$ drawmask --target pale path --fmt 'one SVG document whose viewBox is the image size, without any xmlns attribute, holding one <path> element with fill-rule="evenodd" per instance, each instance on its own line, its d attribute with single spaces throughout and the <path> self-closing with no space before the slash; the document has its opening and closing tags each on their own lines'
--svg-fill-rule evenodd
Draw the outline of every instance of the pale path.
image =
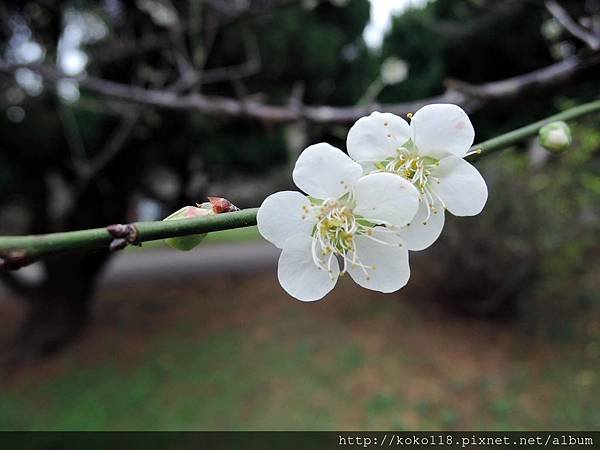
<svg viewBox="0 0 600 450">
<path fill-rule="evenodd" d="M 153 249 L 122 252 L 112 258 L 101 277 L 99 287 L 101 288 L 130 283 L 137 283 L 144 280 L 161 281 L 205 277 L 213 275 L 234 274 L 244 274 L 261 271 L 275 270 L 280 250 L 265 241 L 254 242 L 219 244 L 212 244 L 203 246 L 188 252 L 183 252 L 166 249 Z M 24 276 L 35 278 L 39 276 L 39 268 L 33 266 L 22 270 Z M 0 281 L 0 298 L 6 296 L 7 290 Z"/>
<path fill-rule="evenodd" d="M 212 275 L 233 273 L 238 274 L 275 269 L 280 250 L 266 242 L 260 241 L 245 243 L 217 244 L 202 246 L 194 250 L 186 252 L 164 249 L 156 250 L 136 251 L 121 255 L 112 259 L 101 279 L 101 286 L 125 283 L 129 281 L 152 280 L 168 280 L 180 278 L 203 277 Z"/>
</svg>

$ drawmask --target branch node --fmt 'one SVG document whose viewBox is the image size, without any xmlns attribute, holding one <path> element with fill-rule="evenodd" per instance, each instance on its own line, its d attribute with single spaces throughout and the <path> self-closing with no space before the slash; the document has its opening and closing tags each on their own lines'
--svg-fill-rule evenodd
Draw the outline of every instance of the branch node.
<svg viewBox="0 0 600 450">
<path fill-rule="evenodd" d="M 106 227 L 107 231 L 114 237 L 109 246 L 109 250 L 112 251 L 120 250 L 124 248 L 128 245 L 132 245 L 141 246 L 139 231 L 134 224 L 114 224 Z"/>
</svg>

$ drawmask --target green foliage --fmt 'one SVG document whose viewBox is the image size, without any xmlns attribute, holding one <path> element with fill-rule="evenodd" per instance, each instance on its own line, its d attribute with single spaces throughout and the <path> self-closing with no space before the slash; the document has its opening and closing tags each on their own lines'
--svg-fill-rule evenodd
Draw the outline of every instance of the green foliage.
<svg viewBox="0 0 600 450">
<path fill-rule="evenodd" d="M 546 279 L 555 286 L 570 283 L 574 276 L 594 269 L 594 264 L 599 262 L 595 258 L 600 230 L 600 191 L 597 187 L 600 181 L 600 136 L 598 119 L 595 118 L 573 126 L 574 141 L 572 147 L 559 156 L 557 162 L 537 172 L 532 176 L 529 189 L 543 216 L 541 220 L 542 226 L 537 230 L 536 243 L 543 254 L 542 268 L 546 273 Z"/>
<path fill-rule="evenodd" d="M 600 265 L 597 252 L 600 229 L 600 192 L 597 188 L 600 169 L 600 136 L 597 118 L 591 117 L 572 127 L 573 145 L 560 154 L 552 154 L 540 148 L 535 152 L 509 151 L 484 158 L 478 164 L 486 179 L 490 192 L 490 198 L 483 213 L 479 216 L 469 219 L 468 232 L 463 231 L 467 221 L 460 218 L 448 218 L 442 239 L 431 250 L 430 258 L 438 256 L 441 267 L 452 267 L 465 275 L 464 279 L 457 279 L 452 271 L 441 271 L 441 299 L 475 315 L 512 316 L 517 308 L 536 310 L 539 318 L 543 317 L 539 311 L 548 310 L 550 317 L 544 327 L 552 328 L 554 319 L 561 323 L 561 318 L 551 316 L 558 310 L 570 314 L 585 310 L 591 301 L 597 301 L 597 287 L 592 280 Z"/>
</svg>

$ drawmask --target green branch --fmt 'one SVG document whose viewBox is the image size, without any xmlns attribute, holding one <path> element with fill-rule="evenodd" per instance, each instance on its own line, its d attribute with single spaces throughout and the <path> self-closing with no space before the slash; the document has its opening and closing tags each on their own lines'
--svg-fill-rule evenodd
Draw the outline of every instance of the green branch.
<svg viewBox="0 0 600 450">
<path fill-rule="evenodd" d="M 595 112 L 600 112 L 600 100 L 598 100 L 571 108 L 567 110 L 526 126 L 517 129 L 506 133 L 473 146 L 473 150 L 480 149 L 481 153 L 477 155 L 473 155 L 472 160 L 516 144 L 528 138 L 536 135 L 541 128 L 549 123 L 556 121 L 568 121 Z"/>
<path fill-rule="evenodd" d="M 109 231 L 111 227 L 65 232 L 40 235 L 16 236 L 0 236 L 0 261 L 4 260 L 4 268 L 10 269 L 18 268 L 46 256 L 57 253 L 76 250 L 108 249 L 111 244 L 117 239 L 128 239 L 126 235 L 119 237 Z M 133 231 L 135 235 L 131 236 L 129 243 L 138 244 L 144 242 L 168 238 L 252 226 L 256 224 L 257 207 L 240 211 L 180 220 L 148 222 L 136 222 L 131 229 L 123 226 L 128 232 Z M 0 262 L 0 269 L 3 268 Z"/>
<path fill-rule="evenodd" d="M 16 236 L 0 236 L 0 269 L 16 269 L 47 256 L 58 253 L 77 250 L 114 249 L 130 244 L 138 245 L 144 242 L 169 238 L 251 226 L 256 225 L 257 207 L 239 211 L 195 218 L 168 221 L 144 222 L 93 229 L 40 235 Z M 558 120 L 570 120 L 588 114 L 600 111 L 600 100 L 578 106 L 540 121 L 512 131 L 476 145 L 472 149 L 481 149 L 481 154 L 472 156 L 476 158 L 510 146 L 536 134 L 543 125 Z"/>
</svg>

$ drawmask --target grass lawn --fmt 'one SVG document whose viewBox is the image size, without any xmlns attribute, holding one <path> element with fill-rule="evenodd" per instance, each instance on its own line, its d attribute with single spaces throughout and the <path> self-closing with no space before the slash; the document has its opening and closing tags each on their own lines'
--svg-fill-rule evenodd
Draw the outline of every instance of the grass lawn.
<svg viewBox="0 0 600 450">
<path fill-rule="evenodd" d="M 81 429 L 201 429 L 218 430 L 241 429 L 395 429 L 597 429 L 600 425 L 600 385 L 596 376 L 600 367 L 600 315 L 592 310 L 577 325 L 579 332 L 562 339 L 531 332 L 526 318 L 513 324 L 497 324 L 451 316 L 409 289 L 397 296 L 386 296 L 361 289 L 345 278 L 326 301 L 306 305 L 288 298 L 276 284 L 275 273 L 248 277 L 223 277 L 180 284 L 144 284 L 99 292 L 95 323 L 81 341 L 57 357 L 21 369 L 0 384 L 0 429 Z M 8 336 L 18 313 L 9 308 L 2 316 L 3 337 Z"/>
</svg>

